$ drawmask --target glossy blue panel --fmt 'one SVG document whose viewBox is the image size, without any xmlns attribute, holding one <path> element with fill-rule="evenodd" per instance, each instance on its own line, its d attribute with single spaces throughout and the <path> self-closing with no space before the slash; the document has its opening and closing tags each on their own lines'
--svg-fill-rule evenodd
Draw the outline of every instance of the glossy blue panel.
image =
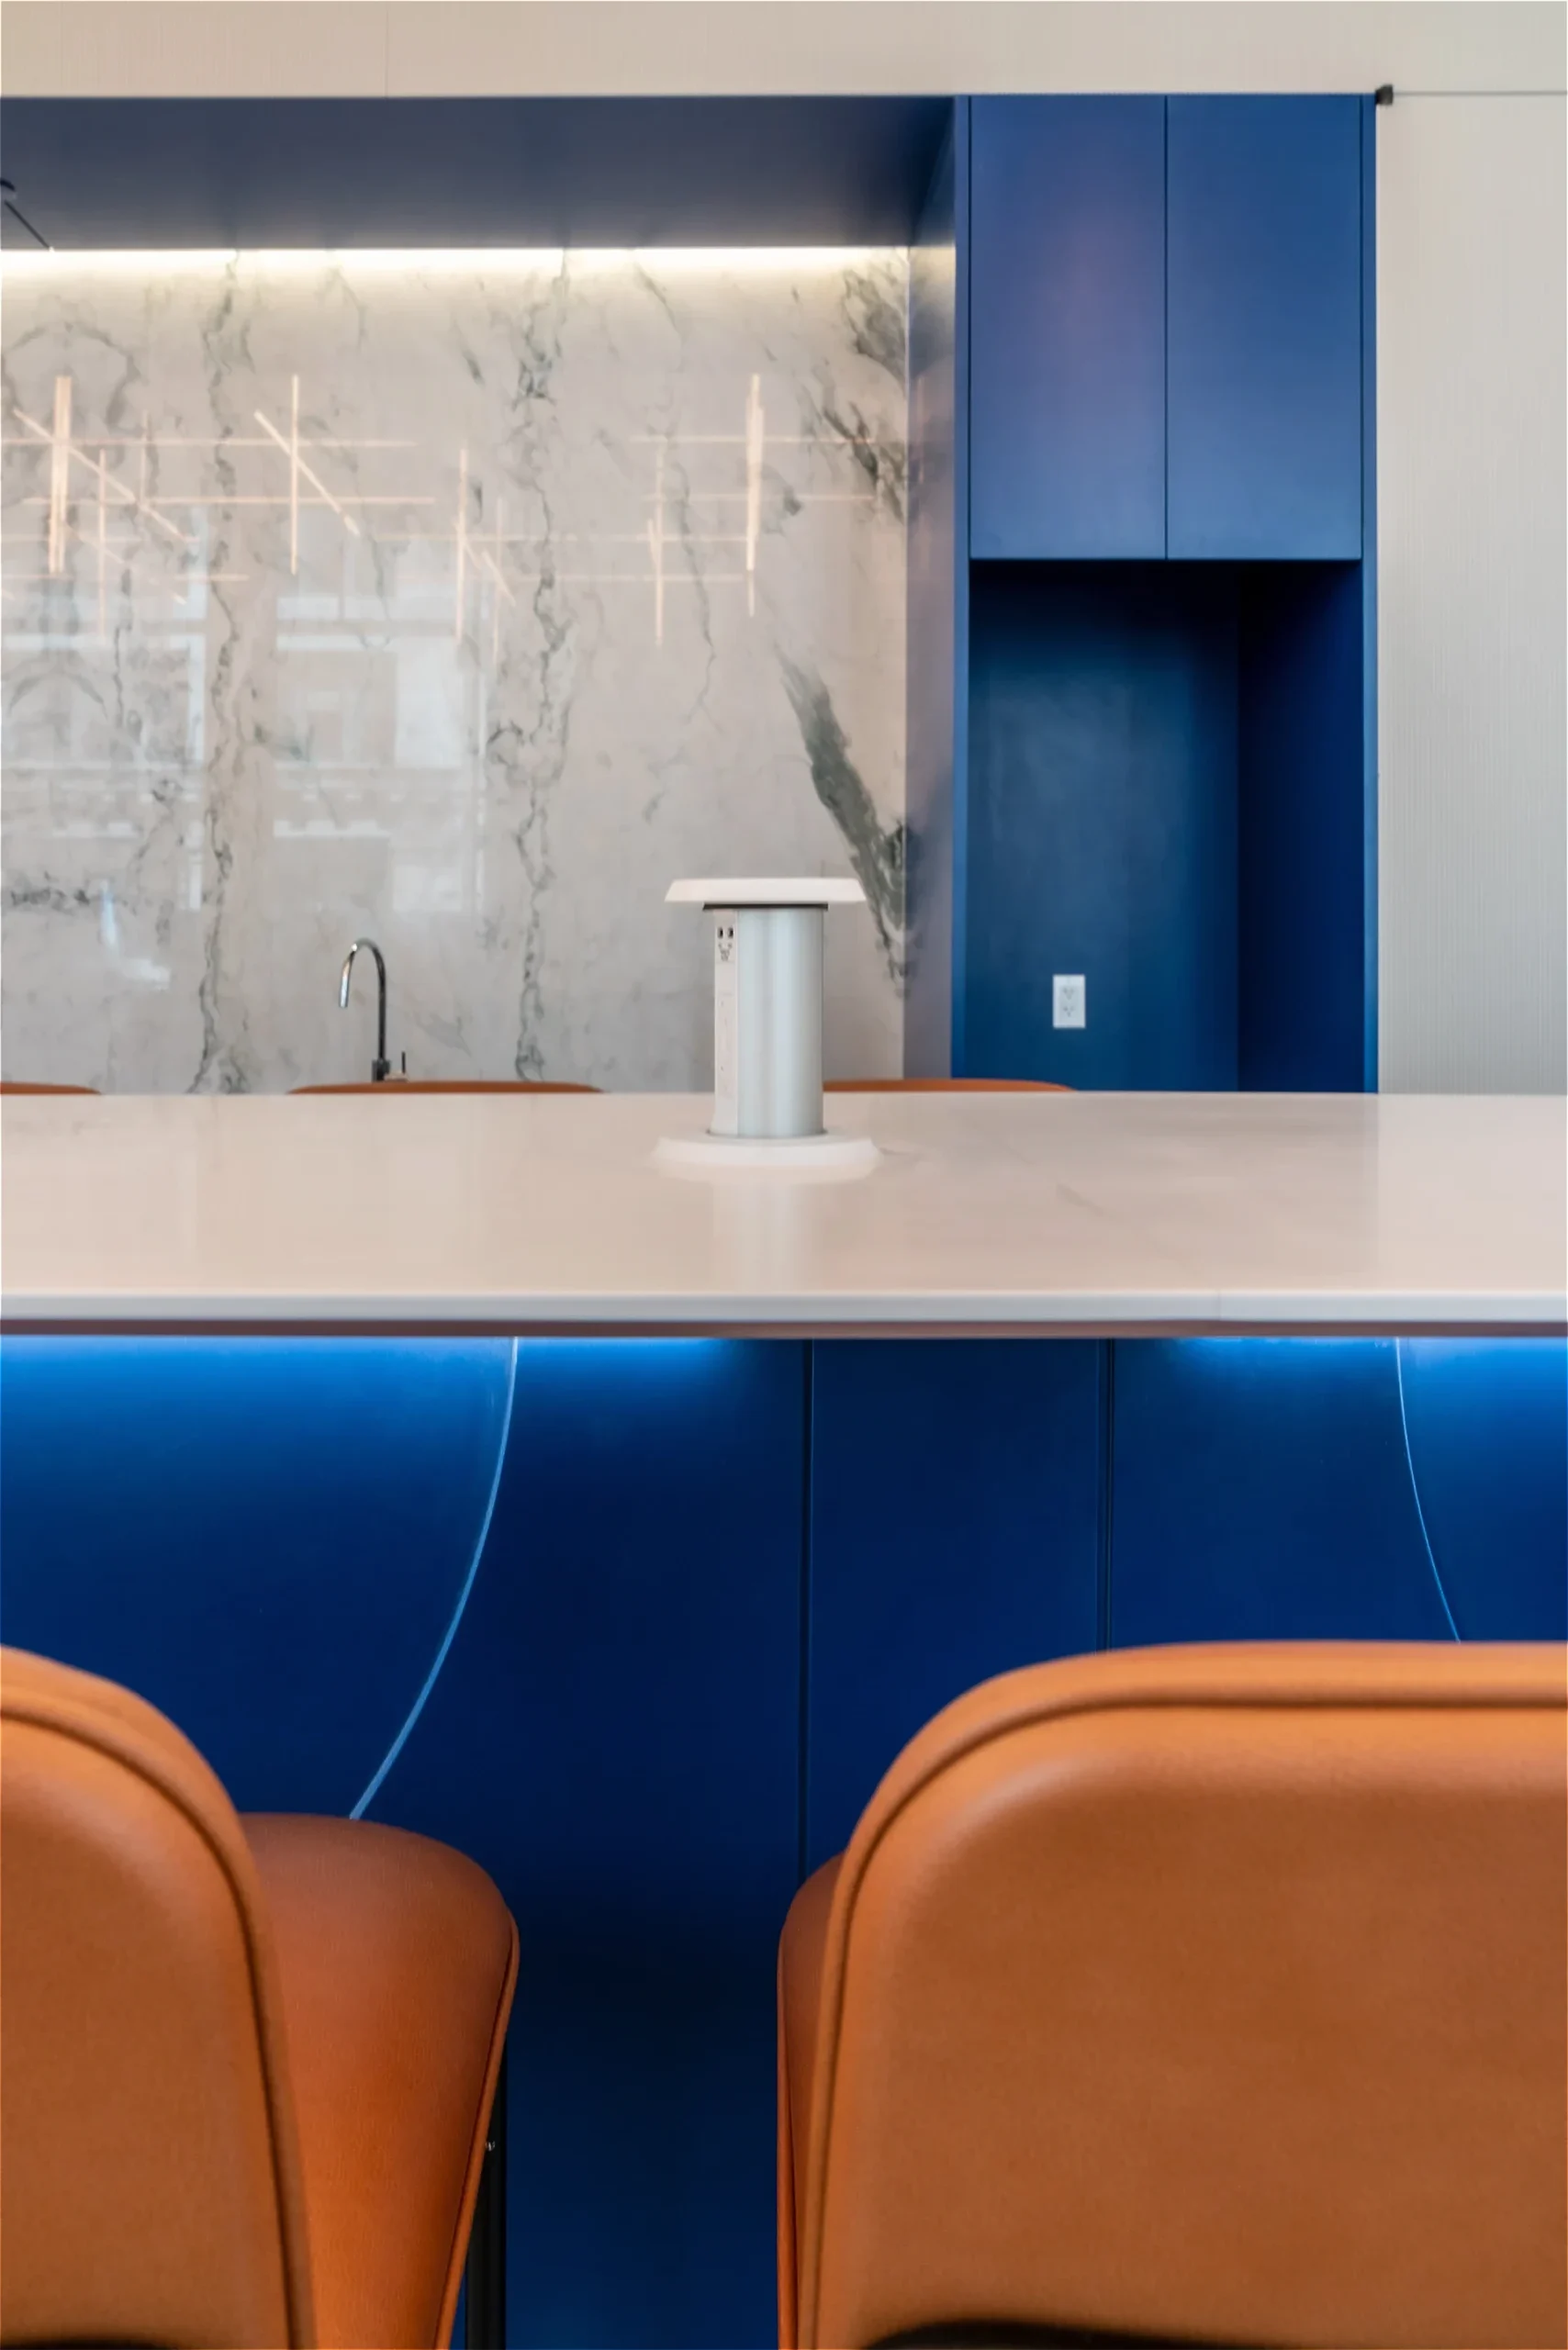
<svg viewBox="0 0 1568 2350">
<path fill-rule="evenodd" d="M 1115 1645 L 1234 1639 L 1451 1638 L 1449 1615 L 1428 1553 L 1406 1445 L 1394 1340 L 1241 1339 L 1118 1342 L 1114 1351 L 1110 1628 Z"/>
<path fill-rule="evenodd" d="M 1208 1637 L 1448 1635 L 1553 1638 L 1568 1635 L 1568 1352 L 1560 1342 L 1303 1341 L 839 1343 L 813 1348 L 807 1456 L 807 1350 L 790 1342 L 524 1342 L 518 1349 L 509 1441 L 496 1478 L 511 1353 L 498 1342 L 40 1340 L 0 1346 L 0 1531 L 4 1637 L 109 1673 L 162 1703 L 212 1757 L 241 1803 L 346 1810 L 395 1745 L 451 1631 L 443 1663 L 371 1809 L 468 1849 L 496 1874 L 523 1929 L 513 2061 L 512 2340 L 525 2344 L 760 2344 L 772 2338 L 773 1944 L 800 1864 L 838 1847 L 896 1750 L 950 1696 L 997 1669 L 1096 1643 Z M 1104 1443 L 1107 1370 L 1114 1365 L 1114 1474 Z"/>
<path fill-rule="evenodd" d="M 0 143 L 24 209 L 45 238 L 62 248 L 797 245 L 907 241 L 947 125 L 951 105 L 939 97 L 557 97 L 6 99 L 0 103 Z"/>
<path fill-rule="evenodd" d="M 805 1357 L 798 1344 L 569 1340 L 521 1346 L 510 1443 L 484 1564 L 442 1677 L 372 1813 L 459 1843 L 493 1874 L 519 1920 L 523 1959 L 511 2039 L 510 2238 L 514 2344 L 761 2345 L 774 2339 L 773 2221 L 774 2057 L 772 1986 L 776 1941 L 797 1874 Z"/>
<path fill-rule="evenodd" d="M 502 1341 L 75 1339 L 7 1337 L 0 1347 L 0 1539 L 4 1639 L 120 1681 L 165 1710 L 205 1753 L 241 1807 L 347 1811 L 363 1791 L 412 1705 L 464 1586 L 495 1471 L 506 1405 L 509 1347 Z"/>
<path fill-rule="evenodd" d="M 984 97 L 972 101 L 971 229 L 971 553 L 976 558 L 1157 557 L 1165 554 L 1164 226 L 1165 101 L 1155 97 Z"/>
<path fill-rule="evenodd" d="M 969 262 L 973 102 L 963 98 L 955 112 L 955 234 L 957 263 L 955 298 L 956 386 L 955 467 L 954 763 L 952 805 L 952 1007 L 948 1073 L 962 1074 L 967 1048 L 967 962 L 969 909 L 969 695 L 971 608 L 969 543 L 972 482 L 969 437 L 971 285 Z"/>
<path fill-rule="evenodd" d="M 944 1704 L 991 1674 L 1047 1657 L 1093 1649 L 1098 1639 L 1102 1350 L 1094 1342 L 991 1340 L 921 1344 L 845 1341 L 814 1345 L 806 1865 L 841 1850 L 879 1780 L 902 1746 Z"/>
<path fill-rule="evenodd" d="M 1361 112 L 1357 97 L 1172 97 L 1168 104 L 1169 435 L 1168 552 L 1173 557 L 1353 559 L 1361 554 Z"/>
<path fill-rule="evenodd" d="M 965 1074 L 1047 1079 L 1078 1087 L 1228 1089 L 1237 1080 L 1237 632 L 1234 580 L 1228 573 L 1161 565 L 975 566 L 971 600 L 969 889 Z M 1055 973 L 1084 975 L 1088 1024 L 1081 1031 L 1053 1028 Z"/>
<path fill-rule="evenodd" d="M 1413 1469 L 1428 1537 L 1458 1628 L 1464 1639 L 1568 1639 L 1568 1348 L 1561 1341 L 1406 1339 L 1399 1351 Z"/>
<path fill-rule="evenodd" d="M 1380 109 L 1371 96 L 1361 100 L 1361 516 L 1362 826 L 1363 968 L 1362 1014 L 1362 1087 L 1374 1091 L 1379 1086 L 1378 951 L 1378 721 L 1377 692 L 1378 610 L 1376 427 L 1376 124 Z"/>
<path fill-rule="evenodd" d="M 1375 983 L 1366 966 L 1365 801 L 1376 788 L 1364 766 L 1362 578 L 1361 565 L 1270 565 L 1251 567 L 1240 579 L 1238 1073 L 1242 1087 L 1260 1090 L 1360 1091 L 1364 1084 L 1365 992 Z"/>
<path fill-rule="evenodd" d="M 958 669 L 958 602 L 960 568 L 967 573 L 966 538 L 959 535 L 963 487 L 958 477 L 956 172 L 955 140 L 946 142 L 910 253 L 907 556 L 906 769 L 908 953 L 904 1012 L 904 1068 L 909 1074 L 946 1075 L 951 1068 L 953 984 L 956 688 Z"/>
</svg>

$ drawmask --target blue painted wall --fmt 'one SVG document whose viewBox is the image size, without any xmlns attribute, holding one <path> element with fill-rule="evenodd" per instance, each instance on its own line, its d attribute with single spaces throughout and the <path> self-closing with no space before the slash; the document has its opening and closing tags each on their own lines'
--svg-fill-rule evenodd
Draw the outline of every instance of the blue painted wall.
<svg viewBox="0 0 1568 2350">
<path fill-rule="evenodd" d="M 839 1845 L 898 1746 L 945 1700 L 988 1673 L 1096 1643 L 1242 1636 L 1568 1637 L 1568 1351 L 1561 1342 L 1379 1341 L 523 1342 L 504 1342 L 8 1340 L 0 1348 L 0 1634 L 139 1688 L 197 1740 L 242 1805 L 346 1811 L 376 1782 L 370 1814 L 447 1838 L 491 1869 L 521 1922 L 524 1956 L 511 2054 L 511 2339 L 518 2344 L 761 2345 L 773 2339 L 774 1944 L 801 1869 Z"/>
<path fill-rule="evenodd" d="M 1368 959 L 1367 903 L 1376 886 L 1365 865 L 1368 788 L 1364 733 L 1367 577 L 1362 565 L 1254 565 L 1240 575 L 1238 599 L 1238 1079 L 1253 1090 L 1358 1091 L 1376 1079 L 1365 1058 L 1366 1013 L 1376 993 L 1376 963 Z"/>
</svg>

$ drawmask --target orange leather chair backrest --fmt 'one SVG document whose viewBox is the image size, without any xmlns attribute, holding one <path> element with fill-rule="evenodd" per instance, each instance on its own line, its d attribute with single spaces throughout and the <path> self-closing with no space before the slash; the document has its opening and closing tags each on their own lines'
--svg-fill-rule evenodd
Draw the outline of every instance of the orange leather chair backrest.
<svg viewBox="0 0 1568 2350">
<path fill-rule="evenodd" d="M 98 1089 L 73 1084 L 33 1083 L 25 1081 L 5 1080 L 0 1082 L 0 1095 L 96 1095 Z"/>
<path fill-rule="evenodd" d="M 366 1094 L 386 1095 L 407 1094 L 596 1094 L 601 1090 L 589 1085 L 566 1081 L 521 1080 L 421 1080 L 398 1078 L 381 1082 L 364 1081 L 336 1084 L 312 1084 L 290 1089 L 294 1094 Z"/>
<path fill-rule="evenodd" d="M 856 1080 L 834 1080 L 824 1082 L 824 1092 L 915 1092 L 1037 1091 L 1066 1091 L 1073 1089 L 1048 1081 L 994 1079 L 915 1078 L 883 1078 Z"/>
<path fill-rule="evenodd" d="M 945 1711 L 893 1764 L 842 1858 L 797 1897 L 780 1958 L 780 2281 L 784 2341 L 846 2350 L 938 2328 L 969 2344 L 1029 2326 L 1210 2344 L 1533 2346 L 1565 2339 L 1565 1993 L 1568 1989 L 1568 1670 L 1562 1648 L 1366 1646 L 1128 1651 L 1025 1670 L 984 1685 Z"/>
<path fill-rule="evenodd" d="M 294 2114 L 260 1886 L 235 1813 L 207 1765 L 160 1714 L 126 1692 L 65 1667 L 0 1651 L 0 2173 L 5 2204 L 0 2334 L 8 2343 L 147 2344 L 274 2350 L 315 2340 Z"/>
</svg>

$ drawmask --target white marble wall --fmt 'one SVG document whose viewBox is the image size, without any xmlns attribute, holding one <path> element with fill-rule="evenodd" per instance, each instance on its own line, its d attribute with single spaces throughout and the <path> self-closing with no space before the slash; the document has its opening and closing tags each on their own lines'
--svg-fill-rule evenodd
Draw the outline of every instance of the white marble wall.
<svg viewBox="0 0 1568 2350">
<path fill-rule="evenodd" d="M 259 1090 L 369 1074 L 373 990 L 341 1014 L 337 970 L 356 932 L 378 937 L 391 967 L 391 1045 L 413 1075 L 576 1078 L 619 1089 L 705 1086 L 711 1057 L 706 923 L 661 902 L 669 878 L 699 871 L 857 872 L 875 907 L 830 923 L 828 1061 L 840 1073 L 895 1071 L 902 1055 L 904 639 L 905 255 L 6 256 L 4 272 L 4 1073 L 13 1079 L 77 1080 L 117 1091 Z"/>
</svg>

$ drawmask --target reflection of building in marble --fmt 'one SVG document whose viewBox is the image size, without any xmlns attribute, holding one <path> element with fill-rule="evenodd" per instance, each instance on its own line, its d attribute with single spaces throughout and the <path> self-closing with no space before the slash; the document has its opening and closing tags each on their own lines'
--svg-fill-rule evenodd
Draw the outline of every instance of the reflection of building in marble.
<svg viewBox="0 0 1568 2350">
<path fill-rule="evenodd" d="M 711 255 L 6 256 L 4 285 L 4 1043 L 6 1073 L 135 1090 L 261 1089 L 363 1071 L 370 1051 L 359 1015 L 336 1011 L 335 973 L 349 937 L 369 929 L 388 949 L 394 1053 L 406 1046 L 411 1074 L 576 1076 L 615 1087 L 705 1084 L 710 1046 L 707 941 L 662 904 L 666 881 L 689 870 L 857 872 L 874 910 L 841 924 L 829 945 L 828 1058 L 836 1070 L 892 1071 L 902 1050 L 905 257 L 901 252 Z"/>
</svg>

